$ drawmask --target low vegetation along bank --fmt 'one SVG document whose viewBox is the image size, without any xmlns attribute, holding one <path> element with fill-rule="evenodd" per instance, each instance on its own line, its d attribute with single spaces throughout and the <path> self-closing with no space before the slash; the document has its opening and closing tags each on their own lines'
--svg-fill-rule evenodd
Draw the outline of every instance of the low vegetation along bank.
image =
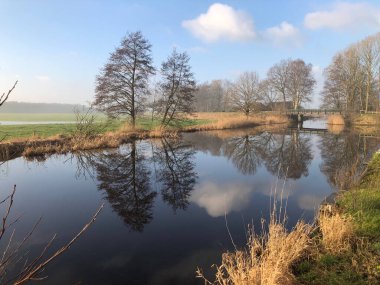
<svg viewBox="0 0 380 285">
<path fill-rule="evenodd" d="M 90 123 L 86 122 L 78 122 L 71 124 L 24 125 L 5 126 L 1 126 L 0 130 L 3 140 L 0 144 L 0 159 L 2 161 L 21 156 L 30 157 L 42 156 L 46 154 L 63 153 L 74 151 L 93 149 L 112 148 L 136 139 L 156 138 L 166 136 L 176 136 L 178 132 L 188 132 L 210 130 L 218 130 L 251 127 L 262 125 L 276 125 L 284 127 L 288 125 L 289 121 L 287 116 L 259 114 L 247 117 L 239 113 L 199 113 L 191 116 L 184 120 L 178 121 L 164 129 L 160 128 L 160 120 L 148 118 L 140 118 L 137 122 L 137 126 L 134 130 L 126 123 L 119 121 L 95 122 Z"/>
<path fill-rule="evenodd" d="M 315 225 L 307 225 L 301 221 L 289 232 L 285 230 L 284 220 L 280 221 L 273 214 L 268 227 L 268 231 L 260 236 L 251 233 L 247 248 L 223 254 L 221 265 L 216 266 L 216 274 L 214 280 L 207 280 L 200 269 L 197 272 L 197 276 L 205 280 L 205 284 L 260 284 L 264 285 L 285 284 L 314 284 L 318 285 L 333 284 L 380 284 L 380 278 L 380 152 L 375 154 L 362 177 L 359 185 L 347 191 L 339 193 L 336 204 L 321 206 Z"/>
</svg>

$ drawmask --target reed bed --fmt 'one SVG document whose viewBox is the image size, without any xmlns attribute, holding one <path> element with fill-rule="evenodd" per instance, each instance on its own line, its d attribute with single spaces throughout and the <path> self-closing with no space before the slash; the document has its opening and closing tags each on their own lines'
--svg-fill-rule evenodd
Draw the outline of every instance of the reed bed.
<svg viewBox="0 0 380 285">
<path fill-rule="evenodd" d="M 339 124 L 328 124 L 327 127 L 329 132 L 333 134 L 339 135 L 340 134 L 344 131 L 345 127 L 345 125 Z"/>
<path fill-rule="evenodd" d="M 342 115 L 330 115 L 329 117 L 328 115 L 327 124 L 330 125 L 343 125 L 344 127 L 345 123 L 344 119 Z"/>
<path fill-rule="evenodd" d="M 310 246 L 310 233 L 313 227 L 301 221 L 289 232 L 285 229 L 284 222 L 279 222 L 272 218 L 268 227 L 268 232 L 258 235 L 251 231 L 247 249 L 224 253 L 222 256 L 222 264 L 216 267 L 217 269 L 214 282 L 207 280 L 200 269 L 197 270 L 197 277 L 201 278 L 208 284 L 221 284 L 225 285 L 229 284 L 242 285 L 254 284 L 257 285 L 281 285 L 292 284 L 295 278 L 290 267 L 302 257 Z"/>
<path fill-rule="evenodd" d="M 288 124 L 289 120 L 287 116 L 281 115 L 270 115 L 262 113 L 255 114 L 248 117 L 240 113 L 229 113 L 198 113 L 191 117 L 210 122 L 201 125 L 188 127 L 184 130 L 190 131 L 209 130 L 219 130 L 240 128 L 244 128 L 255 127 L 260 125 L 281 124 Z"/>
<path fill-rule="evenodd" d="M 363 114 L 355 116 L 354 116 L 352 120 L 354 125 L 357 126 L 364 126 L 379 125 L 380 123 L 380 115 L 378 114 Z"/>
<path fill-rule="evenodd" d="M 333 213 L 326 211 L 322 211 L 318 217 L 319 227 L 322 237 L 321 242 L 325 249 L 334 254 L 338 254 L 344 252 L 351 251 L 351 243 L 353 239 L 354 235 L 354 228 L 352 219 L 348 216 L 344 216 L 337 212 Z"/>
</svg>

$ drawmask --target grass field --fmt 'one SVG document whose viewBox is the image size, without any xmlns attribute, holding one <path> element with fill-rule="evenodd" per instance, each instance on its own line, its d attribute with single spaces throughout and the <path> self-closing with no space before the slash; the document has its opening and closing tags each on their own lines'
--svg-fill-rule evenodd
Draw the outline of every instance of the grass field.
<svg viewBox="0 0 380 285">
<path fill-rule="evenodd" d="M 57 135 L 69 135 L 73 134 L 76 128 L 75 121 L 75 114 L 0 114 L 0 121 L 31 122 L 54 122 L 58 121 L 68 123 L 50 124 L 34 124 L 0 125 L 0 139 L 12 140 L 14 139 L 37 138 L 35 137 L 45 138 Z M 123 120 L 116 120 L 106 121 L 106 116 L 100 115 L 98 124 L 100 132 L 116 131 L 122 129 L 125 131 L 131 130 L 130 126 Z M 158 128 L 160 125 L 160 121 L 156 119 L 152 121 L 151 118 L 145 117 L 138 118 L 136 128 L 140 130 L 152 130 Z M 183 121 L 175 122 L 168 128 L 182 128 L 205 124 L 211 121 L 210 120 L 202 119 L 188 119 Z"/>
<path fill-rule="evenodd" d="M 44 138 L 56 135 L 72 135 L 76 128 L 75 124 L 29 124 L 27 125 L 0 125 L 0 138 L 4 138 L 7 140 L 19 138 L 36 137 Z M 120 128 L 123 123 L 119 121 L 114 121 L 104 126 L 99 123 L 99 127 L 103 132 L 110 131 L 114 131 Z"/>
</svg>

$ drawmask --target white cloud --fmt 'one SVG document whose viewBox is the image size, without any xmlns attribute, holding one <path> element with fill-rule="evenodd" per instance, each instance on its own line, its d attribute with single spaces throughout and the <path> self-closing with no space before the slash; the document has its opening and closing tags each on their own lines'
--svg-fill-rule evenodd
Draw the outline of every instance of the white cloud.
<svg viewBox="0 0 380 285">
<path fill-rule="evenodd" d="M 247 41 L 255 38 L 256 34 L 252 18 L 249 15 L 242 11 L 238 11 L 227 5 L 218 3 L 216 3 L 211 5 L 206 13 L 200 15 L 196 18 L 191 20 L 186 20 L 182 22 L 182 26 L 191 32 L 196 37 L 206 42 L 215 42 L 219 40 L 238 41 Z"/>
<path fill-rule="evenodd" d="M 285 45 L 300 46 L 302 43 L 302 38 L 299 29 L 287 22 L 285 21 L 278 26 L 276 26 L 266 29 L 263 35 L 264 38 L 274 43 L 274 45 L 280 46 Z"/>
<path fill-rule="evenodd" d="M 305 27 L 309 29 L 314 29 L 329 28 L 337 30 L 350 29 L 356 29 L 364 27 L 371 27 L 380 28 L 380 9 L 373 6 L 367 3 L 349 3 L 341 2 L 335 4 L 330 11 L 318 11 L 309 13 L 305 16 L 304 23 Z"/>
<path fill-rule="evenodd" d="M 205 182 L 194 190 L 190 199 L 191 201 L 196 203 L 199 207 L 205 208 L 208 214 L 213 217 L 217 217 L 222 216 L 231 212 L 232 211 L 238 211 L 244 208 L 248 205 L 250 199 L 249 198 L 253 190 L 251 185 L 244 184 L 240 183 L 235 183 L 219 185 L 215 183 L 211 182 Z"/>
<path fill-rule="evenodd" d="M 46 75 L 38 75 L 34 77 L 36 78 L 34 79 L 37 79 L 39 81 L 49 81 L 50 79 L 50 77 Z"/>
</svg>

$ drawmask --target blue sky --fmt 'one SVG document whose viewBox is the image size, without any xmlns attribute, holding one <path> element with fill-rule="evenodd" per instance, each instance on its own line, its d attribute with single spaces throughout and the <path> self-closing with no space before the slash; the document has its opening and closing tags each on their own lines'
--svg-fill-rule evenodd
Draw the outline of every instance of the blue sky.
<svg viewBox="0 0 380 285">
<path fill-rule="evenodd" d="M 154 64 L 158 66 L 167 58 L 173 47 L 189 53 L 194 73 L 198 82 L 220 79 L 234 80 L 241 71 L 257 71 L 263 79 L 268 69 L 282 59 L 293 58 L 300 58 L 313 65 L 314 74 L 319 83 L 312 106 L 316 106 L 319 101 L 317 94 L 322 82 L 322 71 L 330 62 L 334 54 L 361 39 L 380 30 L 380 1 L 372 1 L 258 0 L 225 1 L 191 0 L 140 1 L 118 0 L 68 0 L 64 1 L 36 0 L 0 0 L 0 91 L 4 92 L 18 79 L 19 83 L 10 100 L 32 102 L 82 103 L 92 101 L 94 97 L 95 77 L 123 36 L 130 32 L 139 30 L 151 41 Z"/>
</svg>

